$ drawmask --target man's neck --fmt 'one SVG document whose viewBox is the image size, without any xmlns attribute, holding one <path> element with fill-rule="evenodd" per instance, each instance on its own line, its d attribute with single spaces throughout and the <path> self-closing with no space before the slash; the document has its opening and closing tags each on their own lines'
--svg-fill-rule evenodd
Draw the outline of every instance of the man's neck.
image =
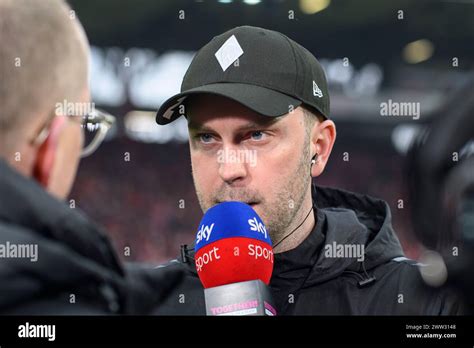
<svg viewBox="0 0 474 348">
<path fill-rule="evenodd" d="M 33 169 L 33 155 L 26 145 L 17 145 L 15 151 L 10 147 L 6 147 L 0 154 L 0 159 L 4 160 L 10 167 L 19 173 L 26 177 L 31 178 Z"/>
<path fill-rule="evenodd" d="M 309 202 L 310 203 L 303 204 L 297 217 L 294 222 L 289 229 L 289 231 L 285 234 L 286 238 L 278 245 L 273 249 L 274 253 L 281 253 L 295 248 L 301 244 L 308 236 L 314 228 L 317 222 L 314 215 L 312 197 Z"/>
</svg>

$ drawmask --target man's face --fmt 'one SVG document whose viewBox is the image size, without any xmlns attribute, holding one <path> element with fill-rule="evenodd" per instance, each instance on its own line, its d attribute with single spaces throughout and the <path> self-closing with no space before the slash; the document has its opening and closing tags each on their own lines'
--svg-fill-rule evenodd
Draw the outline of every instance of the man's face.
<svg viewBox="0 0 474 348">
<path fill-rule="evenodd" d="M 310 152 L 309 137 L 306 133 L 303 110 L 299 108 L 284 116 L 276 118 L 263 116 L 227 98 L 206 95 L 202 95 L 192 101 L 188 119 L 190 138 L 190 147 L 193 177 L 198 199 L 203 211 L 223 201 L 240 201 L 251 205 L 263 220 L 274 242 L 280 239 L 299 210 L 310 187 Z"/>
</svg>

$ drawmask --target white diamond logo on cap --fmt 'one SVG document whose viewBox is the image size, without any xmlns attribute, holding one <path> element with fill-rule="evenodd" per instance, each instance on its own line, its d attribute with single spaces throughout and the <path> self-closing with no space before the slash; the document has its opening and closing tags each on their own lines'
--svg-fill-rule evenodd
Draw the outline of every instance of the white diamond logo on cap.
<svg viewBox="0 0 474 348">
<path fill-rule="evenodd" d="M 219 49 L 215 54 L 215 58 L 216 57 L 223 71 L 224 71 L 240 57 L 244 52 L 236 38 L 233 34 L 229 39 L 227 39 L 223 45 Z"/>
</svg>

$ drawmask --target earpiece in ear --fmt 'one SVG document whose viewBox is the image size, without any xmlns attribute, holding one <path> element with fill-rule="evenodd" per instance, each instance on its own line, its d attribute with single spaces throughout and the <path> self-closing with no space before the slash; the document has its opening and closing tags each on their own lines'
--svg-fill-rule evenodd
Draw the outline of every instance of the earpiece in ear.
<svg viewBox="0 0 474 348">
<path fill-rule="evenodd" d="M 312 157 L 311 164 L 312 165 L 314 165 L 317 161 L 318 154 L 316 154 Z"/>
</svg>

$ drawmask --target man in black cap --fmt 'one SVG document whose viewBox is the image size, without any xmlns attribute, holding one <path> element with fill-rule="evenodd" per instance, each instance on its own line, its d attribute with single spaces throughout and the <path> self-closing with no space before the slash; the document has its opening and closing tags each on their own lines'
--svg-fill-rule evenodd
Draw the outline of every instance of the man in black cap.
<svg viewBox="0 0 474 348">
<path fill-rule="evenodd" d="M 458 313 L 460 305 L 447 294 L 424 287 L 416 262 L 406 259 L 391 225 L 391 213 L 387 203 L 378 199 L 337 189 L 325 188 L 312 185 L 312 179 L 323 172 L 336 138 L 336 126 L 330 119 L 328 87 L 322 67 L 313 55 L 303 47 L 280 33 L 256 27 L 244 26 L 235 28 L 215 37 L 196 54 L 184 77 L 180 93 L 167 100 L 157 112 L 157 124 L 164 125 L 184 115 L 188 122 L 193 179 L 200 205 L 203 211 L 223 201 L 236 200 L 250 204 L 264 221 L 273 242 L 275 262 L 270 285 L 279 314 L 299 314 L 330 315 L 358 314 L 365 315 L 412 314 L 433 315 Z M 180 257 L 162 269 L 186 269 L 188 276 L 156 314 L 205 314 L 204 295 L 194 264 L 194 251 L 185 249 Z"/>
</svg>

